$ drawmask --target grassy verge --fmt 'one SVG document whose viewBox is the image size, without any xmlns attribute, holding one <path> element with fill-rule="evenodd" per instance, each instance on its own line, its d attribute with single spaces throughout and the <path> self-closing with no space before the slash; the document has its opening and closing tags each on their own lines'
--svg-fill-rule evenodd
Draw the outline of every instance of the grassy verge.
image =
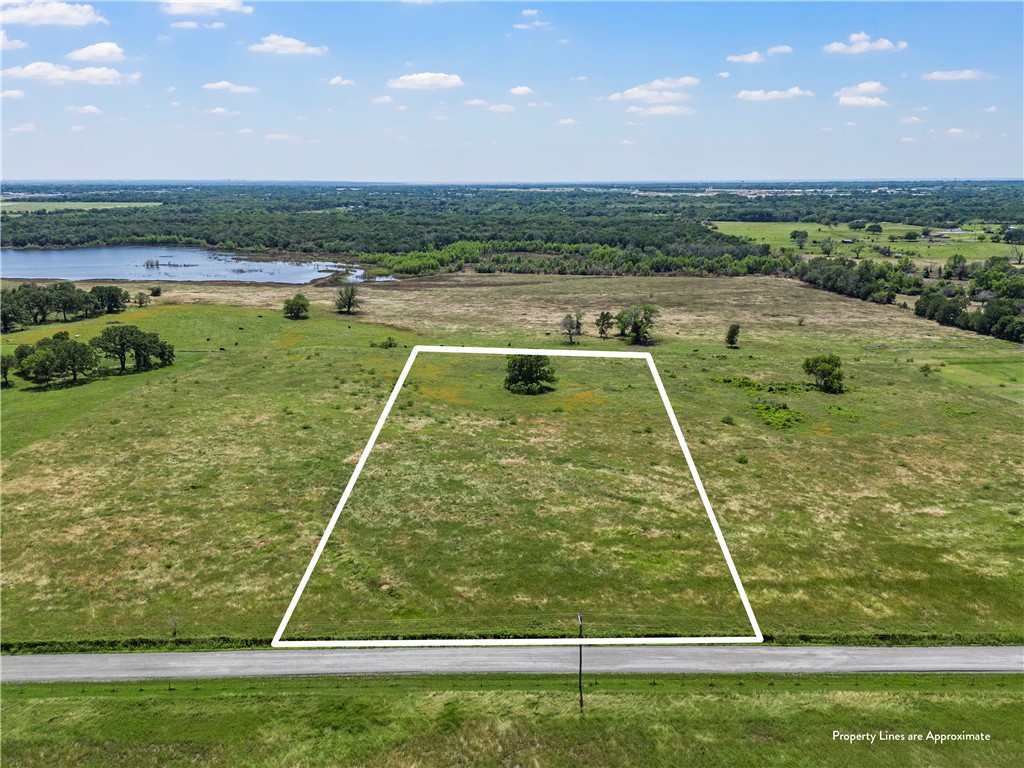
<svg viewBox="0 0 1024 768">
<path fill-rule="evenodd" d="M 358 678 L 307 678 L 3 686 L 3 745 L 4 765 L 153 766 L 271 766 L 284 765 L 437 766 L 466 765 L 625 766 L 731 765 L 860 766 L 868 765 L 1015 766 L 1024 761 L 1024 730 L 1018 717 L 1024 698 L 1019 675 L 664 675 L 640 677 L 584 674 L 585 711 L 579 714 L 575 676 L 414 676 Z M 988 740 L 935 742 L 928 734 L 986 733 Z M 875 743 L 844 741 L 837 733 L 875 735 Z"/>
<path fill-rule="evenodd" d="M 32 393 L 20 381 L 2 393 L 3 571 L 4 648 L 12 650 L 188 644 L 192 647 L 246 646 L 272 636 L 409 350 L 416 343 L 543 347 L 565 344 L 553 328 L 565 311 L 581 309 L 589 326 L 596 312 L 650 301 L 663 309 L 654 356 L 762 628 L 775 642 L 936 643 L 1020 642 L 1024 597 L 1019 589 L 1021 468 L 1018 370 L 1024 360 L 1019 346 L 938 326 L 902 310 L 849 300 L 779 279 L 580 278 L 457 275 L 363 288 L 365 311 L 355 320 L 328 312 L 333 290 L 312 288 L 313 319 L 287 322 L 278 309 L 289 287 L 169 286 L 156 304 L 123 317 L 172 341 L 180 352 L 175 366 L 135 375 L 107 377 L 73 388 Z M 496 410 L 475 426 L 475 439 L 516 436 L 496 457 L 482 454 L 481 469 L 522 472 L 499 462 L 544 448 L 522 429 L 556 430 L 577 415 L 588 418 L 589 444 L 565 440 L 565 452 L 543 449 L 544 471 L 521 476 L 529 488 L 589 494 L 591 444 L 630 447 L 607 465 L 659 472 L 631 447 L 657 441 L 607 381 L 585 381 L 566 368 L 565 385 L 541 411 L 500 427 Z M 473 405 L 505 406 L 461 378 L 430 371 L 401 417 L 461 462 L 459 452 L 486 448 L 452 440 Z M 591 525 L 588 536 L 612 536 L 603 554 L 641 563 L 640 577 L 654 583 L 660 539 Z M 841 355 L 850 389 L 833 397 L 803 388 L 802 360 L 825 351 Z M 363 559 L 339 557 L 333 565 L 338 579 L 358 587 L 365 612 L 396 602 Z M 65 328 L 86 338 L 103 328 L 101 319 L 5 335 L 5 348 Z M 423 472 L 411 503 L 426 508 L 440 490 L 458 499 L 466 489 L 443 489 L 439 478 Z M 538 577 L 523 590 L 483 595 L 491 602 L 550 599 Z M 757 400 L 777 400 L 802 417 L 781 430 Z M 483 563 L 501 578 L 518 552 L 505 548 Z M 376 470 L 405 472 L 402 459 L 421 459 L 393 442 L 392 461 Z M 459 609 L 449 594 L 439 601 L 437 633 Z M 589 329 L 580 349 L 624 349 L 620 340 L 599 341 Z M 741 323 L 739 349 L 726 349 L 723 336 L 730 322 Z M 399 568 L 394 542 L 384 541 L 385 566 Z M 621 603 L 633 601 L 632 583 L 621 580 L 616 588 Z M 447 545 L 433 549 L 439 564 L 458 553 Z M 399 343 L 393 350 L 369 346 L 389 336 Z M 469 404 L 446 402 L 460 386 Z M 671 497 L 672 483 L 663 477 L 658 486 Z M 509 502 L 509 518 L 528 509 Z"/>
</svg>

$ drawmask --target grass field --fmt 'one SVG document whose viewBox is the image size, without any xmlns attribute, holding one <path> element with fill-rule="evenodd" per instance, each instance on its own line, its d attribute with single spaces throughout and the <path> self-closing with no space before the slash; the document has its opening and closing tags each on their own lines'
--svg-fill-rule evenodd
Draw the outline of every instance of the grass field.
<svg viewBox="0 0 1024 768">
<path fill-rule="evenodd" d="M 1 580 L 5 647 L 22 641 L 142 638 L 271 638 L 413 343 L 541 347 L 565 342 L 553 331 L 558 319 L 571 309 L 595 313 L 649 300 L 665 312 L 652 351 L 764 633 L 779 642 L 979 642 L 1022 638 L 1020 346 L 936 325 L 897 307 L 882 307 L 813 290 L 788 279 L 579 278 L 457 275 L 362 287 L 365 309 L 356 322 L 328 311 L 332 291 L 312 287 L 313 319 L 286 322 L 278 309 L 294 287 L 165 285 L 163 297 L 123 318 L 172 341 L 179 351 L 174 367 L 139 374 L 105 377 L 79 387 L 30 392 L 20 378 L 2 394 L 2 452 L 4 476 Z M 638 423 L 630 405 L 567 368 L 563 385 L 549 399 L 531 398 L 517 425 L 499 426 L 496 412 L 480 423 L 477 437 L 561 428 L 574 413 L 594 419 L 587 423 L 595 446 L 624 438 L 642 446 L 661 434 L 621 434 Z M 424 377 L 399 414 L 455 451 L 453 436 L 474 418 Z M 566 456 L 538 442 L 552 475 L 521 478 L 533 488 L 598 493 L 587 487 L 586 446 L 571 443 Z M 840 397 L 796 387 L 804 357 L 828 350 L 843 358 L 850 390 Z M 85 338 L 99 333 L 105 319 L 54 325 L 3 337 L 4 350 L 64 328 Z M 531 608 L 561 592 L 536 579 L 508 596 Z M 458 377 L 445 380 L 472 402 L 510 409 Z M 487 566 L 492 574 L 507 574 L 512 557 L 541 550 L 494 551 Z M 339 561 L 338 577 L 369 585 L 365 563 Z M 757 398 L 785 403 L 797 421 L 787 430 Z M 655 559 L 663 537 L 617 535 Z M 730 321 L 742 324 L 739 349 L 726 349 L 722 338 Z M 581 349 L 625 349 L 624 343 L 598 340 L 590 330 Z M 423 476 L 423 509 L 443 482 Z M 750 376 L 762 387 L 723 382 L 724 377 Z M 606 398 L 569 409 L 572 396 Z M 381 589 L 365 591 L 368 601 L 388 602 Z M 369 347 L 392 335 L 397 349 Z M 938 370 L 929 376 L 919 370 L 927 360 Z M 610 466 L 633 466 L 624 454 Z"/>
<path fill-rule="evenodd" d="M 821 253 L 820 247 L 813 242 L 831 239 L 837 244 L 836 253 L 852 258 L 851 245 L 842 245 L 842 239 L 855 239 L 867 245 L 860 253 L 861 258 L 883 259 L 870 248 L 876 245 L 889 246 L 893 254 L 901 253 L 911 258 L 920 265 L 943 265 L 954 254 L 963 255 L 968 261 L 983 260 L 998 256 L 1009 256 L 1015 259 L 1013 246 L 989 241 L 979 242 L 978 236 L 985 233 L 973 230 L 949 234 L 947 238 L 931 242 L 921 239 L 914 242 L 902 241 L 890 242 L 887 237 L 891 234 L 901 237 L 909 231 L 921 232 L 921 227 L 886 222 L 881 224 L 883 233 L 873 234 L 860 230 L 852 230 L 846 225 L 830 226 L 810 223 L 739 222 L 718 221 L 714 223 L 721 233 L 751 238 L 756 242 L 768 243 L 774 249 L 796 247 L 789 234 L 795 230 L 808 231 L 809 240 L 804 250 L 808 253 Z M 995 225 L 993 231 L 1000 230 Z M 939 235 L 939 230 L 932 231 Z"/>
<path fill-rule="evenodd" d="M 4 685 L 3 763 L 12 766 L 309 766 L 581 766 L 852 766 L 1016 766 L 1024 762 L 1024 731 L 1019 716 L 1024 699 L 1018 675 L 705 675 L 636 677 L 584 674 L 585 712 L 579 714 L 575 676 L 495 676 L 253 679 L 99 684 Z M 900 735 L 903 740 L 850 743 L 833 738 L 834 732 Z M 990 740 L 934 742 L 927 734 L 985 733 Z"/>
<path fill-rule="evenodd" d="M 588 636 L 753 636 L 752 629 L 645 361 L 552 358 L 560 380 L 554 392 L 534 397 L 516 396 L 503 389 L 504 356 L 420 354 L 295 613 L 285 638 L 353 638 L 377 630 L 391 637 L 421 632 L 436 636 L 577 636 L 576 612 L 585 614 Z"/>
<path fill-rule="evenodd" d="M 151 202 L 18 202 L 2 201 L 0 205 L 0 210 L 18 214 L 40 211 L 81 210 L 93 210 L 114 208 L 157 206 L 161 203 Z"/>
</svg>

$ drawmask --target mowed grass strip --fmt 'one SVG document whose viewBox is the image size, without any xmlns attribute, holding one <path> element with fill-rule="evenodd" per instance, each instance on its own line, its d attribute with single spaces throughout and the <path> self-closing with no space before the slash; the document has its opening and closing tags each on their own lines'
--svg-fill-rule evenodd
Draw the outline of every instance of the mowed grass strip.
<svg viewBox="0 0 1024 768">
<path fill-rule="evenodd" d="M 505 356 L 420 353 L 295 612 L 285 638 L 348 639 L 369 632 L 382 637 L 485 637 L 576 636 L 578 612 L 584 614 L 588 636 L 754 636 L 646 361 L 551 357 L 559 379 L 552 391 L 536 396 L 513 395 L 503 388 Z"/>
<path fill-rule="evenodd" d="M 500 675 L 301 678 L 3 686 L 3 763 L 21 766 L 303 766 L 324 765 L 395 766 L 491 766 L 495 765 L 592 766 L 867 766 L 918 765 L 1008 767 L 1024 763 L 1024 730 L 1019 717 L 1024 698 L 1018 675 L 658 675 L 645 677 L 584 674 L 585 712 L 579 714 L 575 675 L 528 676 Z M 896 740 L 849 743 L 833 737 L 836 730 L 846 734 L 921 735 L 921 741 Z M 926 734 L 986 733 L 990 740 L 937 743 Z"/>
<path fill-rule="evenodd" d="M 591 328 L 597 312 L 650 301 L 664 310 L 651 348 L 761 626 L 774 642 L 1020 642 L 1024 600 L 1020 588 L 1020 499 L 1024 492 L 1020 405 L 1006 396 L 1024 360 L 1020 346 L 938 325 L 899 309 L 850 300 L 781 279 L 598 278 L 469 274 L 361 287 L 366 305 L 356 320 L 330 312 L 333 289 L 309 288 L 315 307 L 310 321 L 285 321 L 279 307 L 296 289 L 278 286 L 167 285 L 155 305 L 117 318 L 159 333 L 176 345 L 180 362 L 171 367 L 49 392 L 29 392 L 21 379 L 2 392 L 3 570 L 0 576 L 4 642 L 141 638 L 154 643 L 225 637 L 238 643 L 272 637 L 413 344 L 540 347 L 565 344 L 556 324 L 567 310 L 583 310 L 587 332 L 578 350 L 627 350 L 622 339 L 599 340 Z M 783 392 L 751 392 L 723 379 L 744 376 L 763 383 L 804 383 L 803 358 L 828 351 L 842 357 L 849 391 L 838 397 L 796 387 Z M 776 429 L 753 407 L 758 399 L 778 401 L 804 417 L 790 429 Z M 4 336 L 5 350 L 69 326 L 60 324 Z M 578 402 L 608 416 L 613 427 L 638 422 L 628 410 Z M 964 381 L 954 371 L 966 365 L 995 370 L 983 383 Z M 726 349 L 723 336 L 731 321 L 742 324 L 738 349 Z M 76 330 L 85 338 L 103 329 L 102 318 Z M 399 342 L 393 350 L 368 346 L 391 335 Z M 558 474 L 524 480 L 558 486 Z"/>
</svg>

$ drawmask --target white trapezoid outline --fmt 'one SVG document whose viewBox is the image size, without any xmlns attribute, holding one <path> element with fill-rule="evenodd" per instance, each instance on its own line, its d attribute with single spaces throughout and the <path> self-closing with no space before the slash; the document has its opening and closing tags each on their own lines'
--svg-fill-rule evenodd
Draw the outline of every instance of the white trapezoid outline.
<svg viewBox="0 0 1024 768">
<path fill-rule="evenodd" d="M 606 645 L 653 645 L 762 643 L 764 638 L 710 502 L 687 445 L 652 356 L 647 352 L 631 352 L 440 346 L 417 345 L 412 350 L 311 559 L 271 643 L 273 648 L 321 648 L 505 646 Z M 645 360 L 648 365 L 683 453 L 753 631 L 754 636 L 726 637 L 524 638 L 508 639 L 339 640 L 283 640 L 282 636 L 334 529 L 416 358 L 421 353 L 507 355 L 535 355 Z"/>
</svg>

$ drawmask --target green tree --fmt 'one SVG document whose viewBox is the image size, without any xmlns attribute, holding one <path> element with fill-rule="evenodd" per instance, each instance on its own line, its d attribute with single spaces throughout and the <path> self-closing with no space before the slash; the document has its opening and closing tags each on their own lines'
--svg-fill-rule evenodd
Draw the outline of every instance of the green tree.
<svg viewBox="0 0 1024 768">
<path fill-rule="evenodd" d="M 866 231 L 875 234 L 881 234 L 883 230 L 881 225 L 877 223 L 872 223 L 867 225 Z"/>
<path fill-rule="evenodd" d="M 582 335 L 582 315 L 579 311 L 574 314 L 566 314 L 560 324 L 562 331 L 568 335 L 568 344 L 572 345 L 574 336 Z"/>
<path fill-rule="evenodd" d="M 37 345 L 34 351 L 21 362 L 20 369 L 25 376 L 42 383 L 47 383 L 59 375 L 59 366 L 55 349 L 51 346 L 43 346 Z"/>
<path fill-rule="evenodd" d="M 661 313 L 657 308 L 649 304 L 644 304 L 631 307 L 622 311 L 616 315 L 615 320 L 619 330 L 619 335 L 629 335 L 632 344 L 649 344 L 651 340 L 651 333 L 655 324 Z"/>
<path fill-rule="evenodd" d="M 70 374 L 73 381 L 77 381 L 78 375 L 87 373 L 96 368 L 98 361 L 98 356 L 95 348 L 85 343 L 70 339 L 62 341 L 54 347 L 58 371 L 62 375 Z"/>
<path fill-rule="evenodd" d="M 508 391 L 518 394 L 536 395 L 552 389 L 548 385 L 557 382 L 554 370 L 548 357 L 543 355 L 508 355 L 505 375 L 504 386 Z"/>
<path fill-rule="evenodd" d="M 115 286 L 94 286 L 90 292 L 97 300 L 101 309 L 108 314 L 112 314 L 126 310 L 126 304 L 130 299 L 130 295 L 127 291 Z"/>
<path fill-rule="evenodd" d="M 134 299 L 138 307 L 143 307 L 149 303 L 149 296 L 143 292 L 139 292 L 135 295 Z"/>
<path fill-rule="evenodd" d="M 16 366 L 15 358 L 13 354 L 0 355 L 0 376 L 3 380 L 5 385 L 9 385 L 9 374 Z"/>
<path fill-rule="evenodd" d="M 20 325 L 28 324 L 30 315 L 23 305 L 17 293 L 8 289 L 3 289 L 0 293 L 0 331 L 7 333 Z"/>
<path fill-rule="evenodd" d="M 842 367 L 840 358 L 834 354 L 828 354 L 805 358 L 803 365 L 804 374 L 815 376 L 815 386 L 823 392 L 836 394 L 844 392 Z"/>
<path fill-rule="evenodd" d="M 335 305 L 338 311 L 344 313 L 351 314 L 361 305 L 357 295 L 357 286 L 354 284 L 347 284 L 341 288 L 335 301 Z"/>
<path fill-rule="evenodd" d="M 725 340 L 728 347 L 732 348 L 736 348 L 739 334 L 740 332 L 740 325 L 734 323 L 729 326 Z"/>
<path fill-rule="evenodd" d="M 809 237 L 809 233 L 804 230 L 793 230 L 790 234 L 790 239 L 794 241 L 798 248 L 802 249 L 805 245 Z"/>
<path fill-rule="evenodd" d="M 285 316 L 291 319 L 299 319 L 308 318 L 309 314 L 310 304 L 309 300 L 302 293 L 299 293 L 284 302 L 284 312 Z"/>
<path fill-rule="evenodd" d="M 608 311 L 602 311 L 598 316 L 595 322 L 595 324 L 599 332 L 600 337 L 604 339 L 608 338 L 608 332 L 614 324 L 614 320 L 612 314 Z"/>
<path fill-rule="evenodd" d="M 68 312 L 75 314 L 81 310 L 82 302 L 80 294 L 85 293 L 76 288 L 74 284 L 67 282 L 59 282 L 49 285 L 46 289 L 50 296 L 51 305 L 55 311 L 62 312 L 63 321 L 68 322 Z"/>
<path fill-rule="evenodd" d="M 115 359 L 119 362 L 121 373 L 125 372 L 126 368 L 127 356 L 135 349 L 139 342 L 138 338 L 142 333 L 137 326 L 130 325 L 117 325 L 104 328 L 100 336 L 90 339 L 89 344 L 95 348 L 105 357 Z"/>
</svg>

